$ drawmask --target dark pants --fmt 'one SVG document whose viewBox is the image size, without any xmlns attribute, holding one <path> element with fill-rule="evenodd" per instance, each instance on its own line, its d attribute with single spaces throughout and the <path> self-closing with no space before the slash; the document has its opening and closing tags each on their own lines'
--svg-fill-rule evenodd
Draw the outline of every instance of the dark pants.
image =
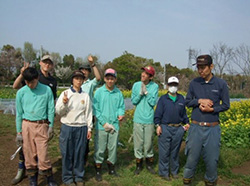
<svg viewBox="0 0 250 186">
<path fill-rule="evenodd" d="M 176 127 L 165 125 L 161 125 L 162 130 L 162 134 L 158 137 L 159 155 L 159 175 L 162 176 L 169 176 L 169 164 L 170 166 L 170 170 L 173 175 L 177 175 L 178 174 L 179 166 L 179 152 L 182 140 L 184 134 L 184 130 L 182 126 Z"/>
<path fill-rule="evenodd" d="M 217 177 L 217 167 L 219 156 L 220 148 L 220 144 L 221 130 L 219 125 L 212 127 L 200 126 L 195 124 L 191 124 L 186 141 L 186 147 L 185 151 L 187 156 L 187 160 L 184 171 L 184 178 L 191 178 L 194 176 L 195 170 L 200 158 L 200 155 L 202 155 L 206 166 L 205 179 L 209 181 L 209 182 L 213 182 L 216 181 Z"/>
<path fill-rule="evenodd" d="M 83 154 L 85 154 L 87 139 L 87 126 L 79 127 L 73 127 L 62 124 L 61 129 L 59 141 L 60 143 L 60 148 L 62 156 L 62 179 L 65 184 L 69 184 L 73 182 L 73 181 L 78 182 L 79 182 L 83 181 L 84 173 L 85 173 L 84 166 L 84 158 Z"/>
</svg>

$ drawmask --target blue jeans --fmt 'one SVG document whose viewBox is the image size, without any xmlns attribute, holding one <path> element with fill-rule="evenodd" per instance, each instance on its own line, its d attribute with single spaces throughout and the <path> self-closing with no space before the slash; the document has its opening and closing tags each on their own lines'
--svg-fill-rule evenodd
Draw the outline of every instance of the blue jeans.
<svg viewBox="0 0 250 186">
<path fill-rule="evenodd" d="M 79 127 L 73 127 L 62 124 L 61 128 L 59 141 L 62 158 L 62 179 L 65 184 L 69 184 L 73 182 L 73 181 L 78 182 L 79 182 L 83 181 L 83 177 L 85 172 L 84 167 L 84 156 L 86 148 L 87 138 L 87 126 Z"/>
<path fill-rule="evenodd" d="M 174 176 L 178 174 L 179 166 L 179 152 L 182 140 L 184 134 L 184 130 L 182 126 L 176 127 L 174 127 L 166 125 L 161 125 L 162 130 L 162 134 L 158 137 L 159 157 L 159 175 L 162 176 L 169 176 L 169 163 L 171 172 Z"/>
<path fill-rule="evenodd" d="M 220 146 L 221 130 L 219 125 L 212 127 L 200 126 L 195 124 L 191 124 L 186 141 L 186 147 L 185 152 L 187 156 L 187 160 L 184 171 L 184 178 L 192 178 L 194 175 L 196 167 L 199 161 L 200 155 L 202 155 L 206 166 L 206 170 L 204 178 L 210 182 L 212 182 L 216 181 L 217 177 L 217 167 L 219 156 L 220 150 Z"/>
</svg>

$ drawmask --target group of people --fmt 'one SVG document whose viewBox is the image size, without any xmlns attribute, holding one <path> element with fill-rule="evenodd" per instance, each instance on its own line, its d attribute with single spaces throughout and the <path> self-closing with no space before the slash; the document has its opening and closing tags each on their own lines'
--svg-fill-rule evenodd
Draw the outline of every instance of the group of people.
<svg viewBox="0 0 250 186">
<path fill-rule="evenodd" d="M 104 77 L 104 85 L 96 89 L 101 79 L 100 73 L 95 64 L 92 56 L 87 57 L 89 64 L 85 65 L 74 71 L 71 77 L 71 87 L 63 91 L 56 102 L 56 81 L 49 73 L 53 67 L 53 61 L 49 55 L 45 55 L 40 62 L 40 71 L 25 64 L 13 85 L 14 88 L 22 88 L 17 92 L 16 103 L 16 124 L 17 134 L 16 139 L 18 146 L 22 145 L 22 151 L 20 151 L 18 173 L 11 183 L 16 184 L 21 181 L 26 171 L 29 176 L 30 185 L 37 185 L 38 173 L 46 177 L 49 186 L 57 185 L 53 178 L 51 163 L 48 157 L 48 142 L 53 136 L 53 128 L 55 112 L 61 117 L 61 126 L 59 142 L 62 158 L 62 180 L 65 185 L 84 185 L 85 166 L 88 159 L 89 141 L 92 136 L 93 125 L 95 127 L 94 156 L 95 168 L 96 172 L 95 179 L 102 182 L 102 166 L 104 161 L 106 148 L 108 152 L 107 164 L 110 176 L 120 177 L 115 168 L 117 157 L 117 151 L 120 123 L 123 119 L 125 114 L 125 107 L 123 95 L 115 84 L 117 80 L 117 72 L 111 68 L 105 70 Z M 168 180 L 178 178 L 179 164 L 179 152 L 184 133 L 188 130 L 185 153 L 187 157 L 183 178 L 184 185 L 191 185 L 196 166 L 202 154 L 206 165 L 205 181 L 206 185 L 216 185 L 217 177 L 217 168 L 220 145 L 220 136 L 219 113 L 228 109 L 230 105 L 227 85 L 225 81 L 214 76 L 212 72 L 213 66 L 211 55 L 202 55 L 197 58 L 196 65 L 200 76 L 191 81 L 186 98 L 178 93 L 179 78 L 173 76 L 169 78 L 167 83 L 168 93 L 158 98 L 158 91 L 159 87 L 153 80 L 155 69 L 151 66 L 141 67 L 141 80 L 133 84 L 131 100 L 135 106 L 133 131 L 134 151 L 136 166 L 134 174 L 138 175 L 143 169 L 143 161 L 145 157 L 147 170 L 152 174 L 156 173 L 154 169 L 154 159 L 153 142 L 155 131 L 158 137 L 159 161 L 158 173 L 163 179 Z M 193 108 L 190 123 L 186 111 L 186 106 Z M 90 81 L 89 76 L 93 69 L 95 78 Z"/>
</svg>

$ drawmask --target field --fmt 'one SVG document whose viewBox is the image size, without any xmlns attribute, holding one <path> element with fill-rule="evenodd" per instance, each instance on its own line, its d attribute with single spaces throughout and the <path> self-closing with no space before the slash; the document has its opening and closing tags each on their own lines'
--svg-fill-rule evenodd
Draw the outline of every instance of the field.
<svg viewBox="0 0 250 186">
<path fill-rule="evenodd" d="M 221 115 L 222 141 L 220 158 L 218 168 L 219 177 L 218 181 L 218 185 L 250 185 L 250 145 L 249 141 L 250 133 L 249 111 L 250 105 L 249 101 L 232 103 L 231 109 Z M 168 182 L 155 175 L 150 175 L 145 168 L 139 176 L 134 176 L 133 172 L 135 168 L 135 162 L 133 152 L 133 141 L 131 141 L 131 137 L 133 125 L 132 120 L 133 110 L 130 110 L 126 112 L 126 119 L 122 122 L 121 126 L 119 142 L 121 144 L 118 149 L 118 159 L 116 168 L 121 177 L 119 178 L 113 178 L 108 175 L 106 163 L 103 166 L 103 181 L 99 183 L 94 180 L 95 171 L 93 164 L 93 145 L 94 137 L 90 143 L 91 150 L 90 154 L 89 163 L 86 169 L 85 180 L 87 185 L 130 185 L 134 186 L 149 185 L 170 185 L 175 186 L 182 185 L 182 180 L 183 168 L 185 164 L 186 158 L 184 154 L 185 142 L 183 141 L 182 147 L 180 153 L 180 162 L 181 166 L 179 179 Z M 10 185 L 11 180 L 16 174 L 18 158 L 10 162 L 10 156 L 16 151 L 15 138 L 15 117 L 12 115 L 5 115 L 0 113 L 1 122 L 0 127 L 0 157 L 1 161 L 0 168 L 1 172 L 0 177 L 0 185 Z M 63 185 L 61 181 L 61 157 L 58 144 L 60 125 L 59 117 L 56 117 L 55 124 L 55 136 L 50 143 L 49 154 L 53 164 L 53 169 L 56 181 L 61 185 Z M 204 162 L 201 160 L 198 166 L 194 180 L 194 185 L 204 185 L 203 178 L 205 169 Z M 157 137 L 155 137 L 154 145 L 155 157 L 155 169 L 158 170 L 157 162 L 158 160 L 158 154 Z M 19 185 L 21 186 L 28 185 L 28 178 L 25 178 Z M 39 180 L 39 186 L 46 185 L 41 177 Z M 188 112 L 190 115 L 190 110 Z"/>
</svg>

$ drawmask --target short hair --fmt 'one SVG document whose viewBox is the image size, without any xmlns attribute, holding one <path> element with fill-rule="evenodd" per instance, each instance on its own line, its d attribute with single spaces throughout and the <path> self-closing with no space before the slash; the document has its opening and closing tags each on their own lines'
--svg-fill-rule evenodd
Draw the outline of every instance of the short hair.
<svg viewBox="0 0 250 186">
<path fill-rule="evenodd" d="M 38 79 L 38 75 L 39 75 L 37 70 L 33 67 L 29 67 L 25 69 L 22 74 L 24 79 L 24 80 L 29 81 L 31 81 L 35 79 Z"/>
</svg>

